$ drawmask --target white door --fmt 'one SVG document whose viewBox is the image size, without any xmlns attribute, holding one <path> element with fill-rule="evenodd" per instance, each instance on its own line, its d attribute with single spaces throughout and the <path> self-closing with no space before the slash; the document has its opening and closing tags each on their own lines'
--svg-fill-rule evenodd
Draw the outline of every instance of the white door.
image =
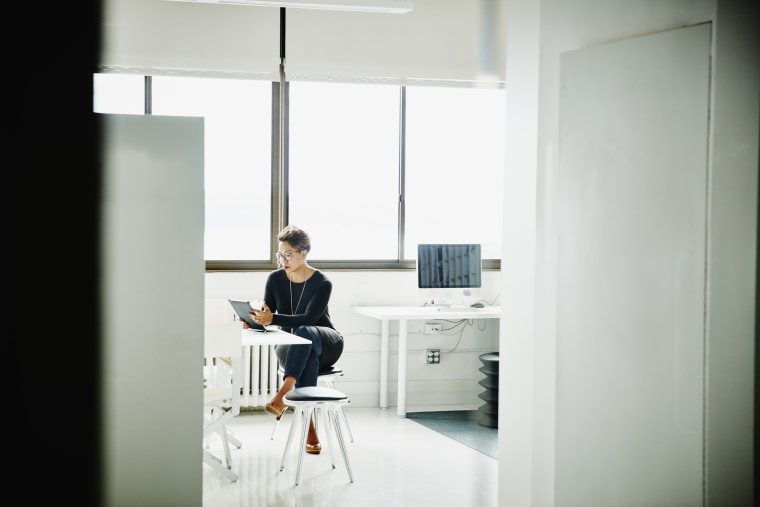
<svg viewBox="0 0 760 507">
<path fill-rule="evenodd" d="M 703 481 L 703 400 L 705 329 L 705 272 L 710 41 L 711 25 L 705 24 L 586 48 L 562 55 L 560 96 L 559 233 L 557 308 L 557 337 L 556 506 L 627 506 L 702 505 Z"/>
</svg>

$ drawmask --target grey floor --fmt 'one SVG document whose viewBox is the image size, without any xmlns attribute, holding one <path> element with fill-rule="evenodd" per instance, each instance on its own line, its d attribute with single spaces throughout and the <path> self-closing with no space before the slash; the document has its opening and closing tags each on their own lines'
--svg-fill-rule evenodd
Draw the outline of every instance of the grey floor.
<svg viewBox="0 0 760 507">
<path fill-rule="evenodd" d="M 487 455 L 492 458 L 498 459 L 498 429 L 481 426 L 477 421 L 477 410 L 469 411 L 407 412 L 407 418 L 414 421 Z"/>
<path fill-rule="evenodd" d="M 243 412 L 228 426 L 242 442 L 242 448 L 232 448 L 232 468 L 239 476 L 239 481 L 231 482 L 207 465 L 203 465 L 203 507 L 316 506 L 376 507 L 399 506 L 487 507 L 497 505 L 498 461 L 484 453 L 430 428 L 411 418 L 399 418 L 394 409 L 348 407 L 344 409 L 355 441 L 345 441 L 354 480 L 353 484 L 337 449 L 334 469 L 331 464 L 328 439 L 322 437 L 323 449 L 320 455 L 306 455 L 303 463 L 300 485 L 294 485 L 297 462 L 295 444 L 286 457 L 284 470 L 279 470 L 287 435 L 292 421 L 292 410 L 285 414 L 273 440 L 270 439 L 275 417 L 262 411 Z M 221 456 L 220 439 L 211 438 L 208 443 L 209 449 Z"/>
</svg>

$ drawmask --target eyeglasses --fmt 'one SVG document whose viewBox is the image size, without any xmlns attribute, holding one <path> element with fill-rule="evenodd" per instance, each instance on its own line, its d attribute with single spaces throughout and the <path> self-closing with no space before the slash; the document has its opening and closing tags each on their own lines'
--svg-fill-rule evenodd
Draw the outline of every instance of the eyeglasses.
<svg viewBox="0 0 760 507">
<path fill-rule="evenodd" d="M 300 250 L 297 251 L 286 251 L 283 255 L 279 252 L 277 252 L 276 257 L 279 263 L 283 261 L 283 259 L 289 262 L 291 261 L 293 253 L 300 252 Z"/>
</svg>

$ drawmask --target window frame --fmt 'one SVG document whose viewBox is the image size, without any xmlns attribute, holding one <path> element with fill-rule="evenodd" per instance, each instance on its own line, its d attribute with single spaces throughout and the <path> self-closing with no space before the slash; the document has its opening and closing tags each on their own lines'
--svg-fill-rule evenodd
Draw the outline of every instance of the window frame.
<svg viewBox="0 0 760 507">
<path fill-rule="evenodd" d="M 285 84 L 284 91 L 282 95 L 283 107 L 280 107 L 280 81 L 270 81 L 272 85 L 271 119 L 272 123 L 271 156 L 271 173 L 272 189 L 270 193 L 271 218 L 270 227 L 272 245 L 276 246 L 276 233 L 288 224 L 289 203 L 288 198 L 289 173 L 288 166 L 288 151 L 289 85 L 292 80 L 287 80 Z M 310 264 L 315 268 L 332 271 L 416 271 L 416 259 L 405 259 L 403 255 L 405 244 L 405 225 L 406 221 L 405 192 L 406 173 L 405 162 L 406 140 L 406 90 L 409 83 L 397 83 L 400 89 L 399 162 L 398 170 L 399 188 L 397 241 L 397 259 L 386 259 L 354 261 L 350 260 L 310 260 Z M 278 267 L 275 255 L 275 248 L 271 248 L 269 260 L 205 260 L 205 272 L 250 272 L 271 271 Z M 152 114 L 152 83 L 151 76 L 145 76 L 144 85 L 145 108 L 143 114 Z M 501 267 L 501 259 L 482 258 L 482 267 L 483 271 L 499 271 Z M 280 138 L 277 134 L 283 121 L 283 137 L 282 170 L 280 162 Z M 450 81 L 438 83 L 442 86 L 453 86 Z M 424 85 L 436 84 L 435 81 L 425 80 Z"/>
</svg>

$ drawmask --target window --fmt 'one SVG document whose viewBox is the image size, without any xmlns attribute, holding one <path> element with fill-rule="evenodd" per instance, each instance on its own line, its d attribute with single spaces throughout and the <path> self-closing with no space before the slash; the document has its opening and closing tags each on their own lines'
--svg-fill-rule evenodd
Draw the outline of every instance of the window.
<svg viewBox="0 0 760 507">
<path fill-rule="evenodd" d="M 502 190 L 504 159 L 504 94 L 502 89 L 450 88 L 439 86 L 401 86 L 392 84 L 295 81 L 288 83 L 285 130 L 287 148 L 283 208 L 284 221 L 302 227 L 316 238 L 310 258 L 316 266 L 413 269 L 419 243 L 480 243 L 483 248 L 484 267 L 496 268 L 501 254 Z M 206 213 L 205 252 L 208 269 L 273 269 L 278 210 L 272 177 L 278 175 L 276 132 L 279 110 L 274 104 L 278 83 L 257 80 L 95 74 L 94 111 L 139 114 L 147 109 L 156 115 L 204 116 Z M 152 97 L 146 106 L 144 96 Z"/>
<path fill-rule="evenodd" d="M 94 88 L 93 105 L 93 112 L 117 114 L 143 114 L 145 109 L 144 92 L 145 77 L 137 75 L 99 74 L 95 74 L 93 84 Z"/>
<path fill-rule="evenodd" d="M 313 260 L 394 260 L 398 258 L 399 148 L 399 87 L 386 85 L 358 85 L 339 83 L 291 82 L 289 112 L 289 222 L 309 231 L 315 240 L 309 258 Z"/>
<path fill-rule="evenodd" d="M 417 258 L 417 244 L 432 243 L 481 243 L 483 259 L 499 259 L 501 254 L 502 208 L 506 101 L 503 90 L 496 89 L 449 88 L 439 87 L 406 87 L 405 206 L 404 258 Z"/>
<path fill-rule="evenodd" d="M 271 122 L 272 100 L 271 83 L 264 81 L 174 77 L 153 77 L 152 106 L 154 115 L 189 116 L 204 116 L 205 148 L 205 221 L 204 249 L 206 260 L 269 260 L 273 252 L 270 240 L 271 208 Z"/>
</svg>

